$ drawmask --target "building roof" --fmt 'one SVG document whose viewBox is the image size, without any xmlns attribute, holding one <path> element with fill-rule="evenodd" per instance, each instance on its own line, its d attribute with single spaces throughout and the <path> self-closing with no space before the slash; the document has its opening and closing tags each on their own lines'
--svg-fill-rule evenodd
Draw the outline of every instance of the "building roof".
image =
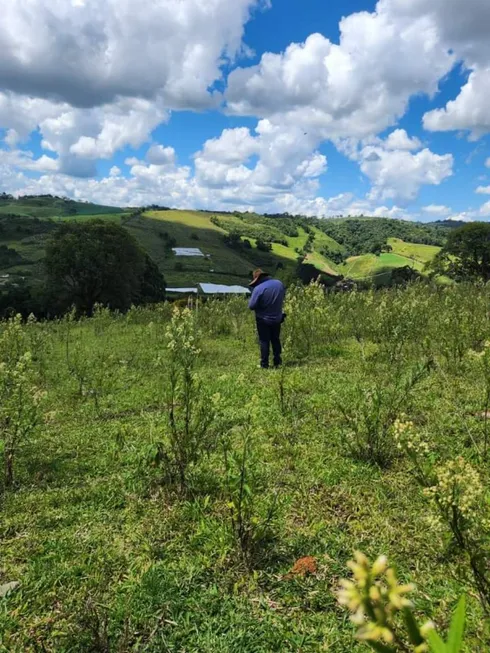
<svg viewBox="0 0 490 653">
<path fill-rule="evenodd" d="M 247 288 L 242 286 L 234 285 L 229 286 L 227 285 L 208 283 L 199 283 L 200 288 L 204 294 L 250 294 L 250 290 Z"/>
<path fill-rule="evenodd" d="M 172 249 L 176 256 L 199 257 L 204 257 L 203 252 L 198 248 L 189 248 L 177 247 Z"/>
<path fill-rule="evenodd" d="M 192 287 L 172 288 L 168 288 L 167 286 L 166 291 L 168 293 L 172 293 L 193 294 L 197 294 L 198 290 L 196 287 Z"/>
</svg>

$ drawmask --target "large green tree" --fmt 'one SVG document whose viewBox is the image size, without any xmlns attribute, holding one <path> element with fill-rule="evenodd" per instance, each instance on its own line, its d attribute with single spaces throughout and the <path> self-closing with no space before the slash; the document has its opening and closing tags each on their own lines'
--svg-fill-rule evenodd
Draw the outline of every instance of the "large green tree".
<svg viewBox="0 0 490 653">
<path fill-rule="evenodd" d="M 490 281 L 490 224 L 481 222 L 474 222 L 455 229 L 450 232 L 445 245 L 430 267 L 436 272 L 445 274 L 457 280 L 465 280 L 478 279 L 486 281 Z"/>
<path fill-rule="evenodd" d="M 64 310 L 74 305 L 79 313 L 91 314 L 95 304 L 102 304 L 113 309 L 126 310 L 134 303 L 141 303 L 147 301 L 158 301 L 164 298 L 165 288 L 163 277 L 156 266 L 146 254 L 127 230 L 112 223 L 96 220 L 85 222 L 65 222 L 53 234 L 47 245 L 45 263 L 49 292 L 56 310 Z"/>
</svg>

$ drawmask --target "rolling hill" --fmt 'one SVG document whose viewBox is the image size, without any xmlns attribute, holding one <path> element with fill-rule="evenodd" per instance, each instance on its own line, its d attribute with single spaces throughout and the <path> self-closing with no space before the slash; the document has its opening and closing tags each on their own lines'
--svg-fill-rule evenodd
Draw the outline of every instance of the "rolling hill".
<svg viewBox="0 0 490 653">
<path fill-rule="evenodd" d="M 0 194 L 0 215 L 10 215 L 43 218 L 57 218 L 71 216 L 87 216 L 124 213 L 124 210 L 120 208 L 95 204 L 87 202 L 80 202 L 66 198 L 55 197 L 50 195 L 42 196 L 26 196 L 16 199 L 9 195 L 5 194 Z"/>
<path fill-rule="evenodd" d="M 142 215 L 134 217 L 125 222 L 126 228 L 134 235 L 163 271 L 169 286 L 185 286 L 203 282 L 211 282 L 237 284 L 248 283 L 252 269 L 259 267 L 272 271 L 282 270 L 287 271 L 295 268 L 299 252 L 308 242 L 308 234 L 300 227 L 296 236 L 288 236 L 278 230 L 277 236 L 284 243 L 272 243 L 272 252 L 261 251 L 257 247 L 257 241 L 262 236 L 259 225 L 255 230 L 235 216 L 189 211 L 150 211 Z M 166 245 L 169 239 L 177 246 L 200 248 L 206 257 L 175 257 Z M 313 251 L 307 258 L 311 256 L 319 269 L 335 274 L 332 264 L 317 251 Z M 227 246 L 224 241 L 224 237 L 233 231 L 240 236 L 241 244 L 236 247 Z M 250 242 L 250 248 L 244 247 L 244 241 Z"/>
<path fill-rule="evenodd" d="M 422 272 L 426 263 L 436 255 L 445 236 L 443 226 L 414 225 L 395 220 L 374 218 L 331 220 L 310 219 L 297 216 L 265 216 L 253 213 L 216 213 L 201 211 L 169 210 L 127 210 L 48 196 L 15 198 L 0 194 L 0 244 L 3 253 L 0 257 L 0 284 L 18 278 L 41 280 L 43 275 L 42 263 L 46 240 L 60 220 L 110 220 L 122 225 L 133 235 L 158 265 L 164 274 L 168 286 L 174 287 L 194 285 L 200 282 L 209 282 L 245 285 L 253 268 L 260 267 L 287 279 L 293 274 L 299 257 L 326 274 L 384 283 L 390 280 L 392 269 L 408 266 Z M 174 254 L 173 247 L 199 248 L 203 253 L 203 257 L 181 257 Z M 387 243 L 393 250 L 378 256 L 368 253 L 374 241 Z"/>
</svg>

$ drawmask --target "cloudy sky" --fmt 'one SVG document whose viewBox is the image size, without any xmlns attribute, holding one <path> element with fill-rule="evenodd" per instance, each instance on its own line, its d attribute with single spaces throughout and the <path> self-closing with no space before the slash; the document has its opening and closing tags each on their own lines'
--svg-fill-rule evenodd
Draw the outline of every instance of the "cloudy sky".
<svg viewBox="0 0 490 653">
<path fill-rule="evenodd" d="M 450 217 L 490 220 L 490 0 L 257 0 L 0 0 L 0 190 L 16 193 L 49 193 L 117 205 L 165 204 L 171 207 L 279 211 L 325 216 L 362 213 L 429 220 Z"/>
</svg>

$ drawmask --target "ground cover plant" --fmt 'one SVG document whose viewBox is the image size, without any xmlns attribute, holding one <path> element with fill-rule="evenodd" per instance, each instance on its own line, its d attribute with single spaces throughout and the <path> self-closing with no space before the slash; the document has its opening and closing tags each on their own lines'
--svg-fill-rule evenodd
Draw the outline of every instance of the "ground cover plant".
<svg viewBox="0 0 490 653">
<path fill-rule="evenodd" d="M 225 652 L 316 651 L 488 651 L 490 511 L 489 507 L 490 287 L 474 284 L 444 286 L 418 282 L 406 288 L 331 294 L 316 285 L 289 289 L 284 330 L 285 364 L 281 370 L 259 371 L 253 319 L 241 298 L 209 302 L 187 310 L 167 304 L 132 308 L 123 315 L 97 307 L 92 318 L 77 319 L 73 313 L 52 322 L 10 320 L 0 323 L 0 452 L 2 456 L 0 543 L 0 651 L 79 651 L 179 651 Z"/>
</svg>

